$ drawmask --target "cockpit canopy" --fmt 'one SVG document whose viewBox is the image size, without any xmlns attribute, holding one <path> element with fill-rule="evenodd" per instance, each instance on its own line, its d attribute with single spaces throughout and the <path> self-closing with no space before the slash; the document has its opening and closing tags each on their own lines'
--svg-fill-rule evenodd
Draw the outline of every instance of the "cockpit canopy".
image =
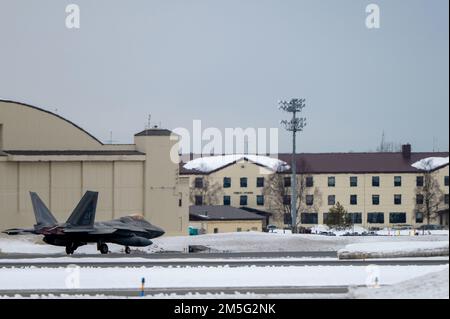
<svg viewBox="0 0 450 319">
<path fill-rule="evenodd" d="M 120 218 L 120 221 L 127 224 L 130 224 L 142 226 L 151 226 L 151 224 L 147 221 L 145 220 L 143 215 L 135 214 L 133 215 L 125 216 Z"/>
</svg>

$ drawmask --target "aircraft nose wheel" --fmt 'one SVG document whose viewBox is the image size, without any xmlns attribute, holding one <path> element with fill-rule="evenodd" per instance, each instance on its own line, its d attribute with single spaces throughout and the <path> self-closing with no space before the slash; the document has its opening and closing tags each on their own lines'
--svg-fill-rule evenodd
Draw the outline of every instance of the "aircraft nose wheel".
<svg viewBox="0 0 450 319">
<path fill-rule="evenodd" d="M 99 249 L 102 255 L 103 254 L 107 254 L 109 251 L 108 246 L 105 244 L 101 244 L 99 248 Z"/>
<path fill-rule="evenodd" d="M 131 250 L 129 246 L 126 246 L 125 248 L 125 252 L 126 254 L 130 254 L 131 252 Z"/>
<path fill-rule="evenodd" d="M 65 250 L 67 255 L 69 255 L 73 254 L 74 250 L 70 247 L 72 246 L 66 246 L 66 249 Z"/>
</svg>

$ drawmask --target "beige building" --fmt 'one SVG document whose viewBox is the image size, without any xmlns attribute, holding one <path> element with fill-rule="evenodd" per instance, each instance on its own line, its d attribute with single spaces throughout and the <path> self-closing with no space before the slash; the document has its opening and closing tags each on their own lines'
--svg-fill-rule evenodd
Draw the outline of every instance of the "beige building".
<svg viewBox="0 0 450 319">
<path fill-rule="evenodd" d="M 59 221 L 65 221 L 85 191 L 90 190 L 99 192 L 96 220 L 101 221 L 131 214 L 143 214 L 148 220 L 164 229 L 168 235 L 188 234 L 188 179 L 179 176 L 179 165 L 170 159 L 170 151 L 177 141 L 168 130 L 158 129 L 145 130 L 135 135 L 134 144 L 124 145 L 116 145 L 104 144 L 75 124 L 54 113 L 29 105 L 10 101 L 0 100 L 0 229 L 16 227 L 32 226 L 35 222 L 29 195 L 30 191 L 37 192 Z"/>
<path fill-rule="evenodd" d="M 264 218 L 256 214 L 248 212 L 244 210 L 230 206 L 216 205 L 218 206 L 190 206 L 190 226 L 199 230 L 199 234 L 227 233 L 236 232 L 262 231 Z"/>
<path fill-rule="evenodd" d="M 428 157 L 448 157 L 448 152 L 420 153 L 412 153 L 410 145 L 404 145 L 403 152 L 391 153 L 345 153 L 299 154 L 297 158 L 298 179 L 303 186 L 302 197 L 298 217 L 301 225 L 307 227 L 319 224 L 323 224 L 329 210 L 337 202 L 341 203 L 351 215 L 355 223 L 367 228 L 403 225 L 412 225 L 417 227 L 427 222 L 418 194 L 424 172 L 410 165 Z M 267 162 L 263 158 L 259 164 L 243 156 L 235 161 L 211 170 L 201 169 L 209 165 L 200 165 L 197 169 L 182 163 L 181 173 L 190 178 L 191 196 L 191 204 L 226 205 L 251 208 L 257 211 L 273 214 L 269 222 L 285 228 L 290 221 L 288 213 L 290 202 L 290 169 L 277 172 L 261 164 Z M 438 183 L 442 195 L 438 208 L 447 213 L 441 218 L 437 218 L 431 222 L 448 224 L 449 169 L 448 162 L 433 169 L 432 174 Z M 283 183 L 282 187 L 276 189 L 278 193 L 287 192 L 278 202 L 270 194 L 268 183 L 273 186 L 274 180 Z M 214 185 L 214 196 L 209 195 L 207 190 L 202 190 L 202 181 L 209 186 Z M 289 164 L 291 158 L 290 154 L 279 154 L 279 160 Z M 206 156 L 205 162 L 221 162 L 208 160 Z M 194 163 L 185 158 L 186 163 Z M 195 160 L 200 163 L 202 158 Z"/>
</svg>

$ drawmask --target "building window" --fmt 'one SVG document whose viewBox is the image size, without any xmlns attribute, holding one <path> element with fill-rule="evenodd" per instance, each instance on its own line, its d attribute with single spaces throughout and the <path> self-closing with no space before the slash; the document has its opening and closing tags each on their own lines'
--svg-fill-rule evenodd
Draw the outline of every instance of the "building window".
<svg viewBox="0 0 450 319">
<path fill-rule="evenodd" d="M 218 228 L 214 228 L 214 232 L 215 234 L 219 233 L 219 229 Z"/>
<path fill-rule="evenodd" d="M 195 187 L 195 188 L 199 189 L 203 188 L 203 178 L 199 177 L 195 178 L 195 183 L 194 181 Z"/>
<path fill-rule="evenodd" d="M 291 187 L 291 177 L 284 177 L 284 187 Z"/>
<path fill-rule="evenodd" d="M 421 194 L 417 194 L 416 197 L 416 204 L 419 205 L 423 205 L 424 203 L 424 195 Z"/>
<path fill-rule="evenodd" d="M 292 217 L 290 213 L 285 213 L 284 216 L 284 224 L 287 225 L 291 225 L 292 223 Z"/>
<path fill-rule="evenodd" d="M 264 187 L 264 177 L 257 177 L 257 187 L 260 188 Z"/>
<path fill-rule="evenodd" d="M 318 224 L 318 213 L 301 213 L 301 223 L 304 224 Z"/>
<path fill-rule="evenodd" d="M 308 206 L 312 206 L 314 202 L 314 195 L 306 195 L 306 205 Z"/>
<path fill-rule="evenodd" d="M 394 186 L 397 187 L 401 187 L 402 185 L 402 177 L 400 176 L 395 176 L 394 179 Z"/>
<path fill-rule="evenodd" d="M 380 196 L 378 195 L 372 195 L 372 205 L 379 205 L 380 203 Z"/>
<path fill-rule="evenodd" d="M 395 194 L 394 197 L 394 204 L 397 205 L 401 205 L 402 203 L 402 195 L 399 194 Z"/>
<path fill-rule="evenodd" d="M 241 195 L 240 198 L 240 206 L 247 206 L 248 204 L 248 196 L 246 195 Z"/>
<path fill-rule="evenodd" d="M 238 227 L 240 228 L 237 228 L 237 232 L 242 232 L 242 228 Z"/>
<path fill-rule="evenodd" d="M 380 177 L 378 176 L 372 176 L 372 187 L 379 187 L 380 185 Z"/>
<path fill-rule="evenodd" d="M 256 227 L 252 227 L 251 230 L 254 231 L 258 231 L 258 228 Z"/>
<path fill-rule="evenodd" d="M 226 196 L 223 197 L 223 205 L 226 206 L 230 206 L 231 204 L 231 197 L 226 195 Z"/>
<path fill-rule="evenodd" d="M 444 184 L 445 186 L 449 186 L 449 176 L 445 176 L 444 179 Z"/>
<path fill-rule="evenodd" d="M 328 178 L 328 187 L 335 187 L 335 184 L 336 180 L 335 182 L 335 177 L 333 176 L 329 177 Z"/>
<path fill-rule="evenodd" d="M 362 224 L 362 213 L 348 213 L 349 217 L 353 224 Z"/>
<path fill-rule="evenodd" d="M 330 213 L 323 213 L 323 224 L 326 224 L 324 225 L 328 224 L 328 220 L 329 216 Z"/>
<path fill-rule="evenodd" d="M 195 198 L 195 205 L 198 206 L 202 206 L 203 204 L 203 196 L 201 195 L 196 195 Z"/>
<path fill-rule="evenodd" d="M 350 179 L 350 187 L 357 187 L 358 185 L 358 178 L 355 176 L 351 176 Z"/>
<path fill-rule="evenodd" d="M 257 195 L 257 205 L 260 206 L 264 206 L 264 196 L 262 195 Z"/>
<path fill-rule="evenodd" d="M 227 177 L 224 177 L 223 182 L 223 188 L 230 188 L 231 186 L 231 178 Z"/>
<path fill-rule="evenodd" d="M 357 205 L 357 195 L 350 195 L 350 204 L 353 205 Z"/>
<path fill-rule="evenodd" d="M 283 205 L 290 205 L 291 203 L 291 197 L 290 195 L 286 195 L 284 196 L 283 197 Z"/>
<path fill-rule="evenodd" d="M 328 198 L 328 205 L 332 206 L 335 205 L 336 201 L 335 199 L 335 195 L 329 195 Z"/>
<path fill-rule="evenodd" d="M 419 187 L 423 187 L 424 185 L 424 176 L 417 176 L 416 179 L 416 186 Z"/>
<path fill-rule="evenodd" d="M 406 213 L 390 213 L 389 217 L 389 221 L 391 224 L 395 224 L 406 223 Z"/>
<path fill-rule="evenodd" d="M 248 180 L 246 177 L 242 177 L 241 179 L 240 177 L 240 187 L 243 188 L 247 188 L 247 184 Z"/>
<path fill-rule="evenodd" d="M 423 223 L 424 218 L 424 214 L 421 212 L 416 212 L 415 217 L 416 223 Z"/>
<path fill-rule="evenodd" d="M 448 205 L 449 203 L 449 194 L 445 194 L 444 197 L 444 204 Z"/>
<path fill-rule="evenodd" d="M 178 206 L 181 207 L 182 207 L 182 200 L 180 197 L 178 201 Z"/>
<path fill-rule="evenodd" d="M 384 222 L 384 213 L 380 212 L 375 212 L 377 213 L 368 213 L 367 218 L 367 222 L 373 224 L 383 224 Z"/>
<path fill-rule="evenodd" d="M 306 187 L 313 187 L 314 185 L 314 181 L 312 176 L 308 176 L 307 178 L 306 176 Z"/>
</svg>

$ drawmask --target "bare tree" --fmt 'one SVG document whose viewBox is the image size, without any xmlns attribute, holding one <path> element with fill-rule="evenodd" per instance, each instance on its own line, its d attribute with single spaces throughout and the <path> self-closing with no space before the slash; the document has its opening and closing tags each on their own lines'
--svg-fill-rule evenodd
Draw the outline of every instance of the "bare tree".
<svg viewBox="0 0 450 319">
<path fill-rule="evenodd" d="M 290 175 L 285 174 L 275 173 L 268 178 L 263 191 L 268 206 L 273 213 L 272 217 L 274 222 L 279 224 L 283 224 L 285 220 L 285 216 L 291 216 L 291 203 L 290 199 L 291 193 L 291 189 L 290 185 L 285 183 L 285 179 L 290 180 Z M 308 177 L 313 177 L 310 175 L 306 175 L 302 174 L 297 176 L 297 205 L 296 209 L 297 215 L 300 213 L 316 213 L 321 205 L 322 203 L 322 195 L 317 187 L 307 187 L 306 183 Z M 307 203 L 307 195 L 313 195 L 313 203 Z M 301 223 L 301 218 L 298 218 L 295 226 L 298 227 Z"/>
<path fill-rule="evenodd" d="M 220 199 L 223 195 L 223 190 L 219 182 L 213 180 L 210 176 L 200 176 L 195 178 L 190 188 L 190 199 L 191 203 L 195 204 L 197 196 L 201 196 L 202 200 L 202 205 L 220 205 Z"/>
<path fill-rule="evenodd" d="M 440 186 L 438 181 L 433 173 L 432 168 L 432 160 L 423 163 L 423 171 L 421 175 L 423 180 L 422 186 L 416 186 L 416 210 L 424 213 L 427 221 L 427 225 L 429 225 L 431 220 L 436 219 L 438 215 L 438 211 L 442 209 L 444 205 L 444 194 Z"/>
</svg>

